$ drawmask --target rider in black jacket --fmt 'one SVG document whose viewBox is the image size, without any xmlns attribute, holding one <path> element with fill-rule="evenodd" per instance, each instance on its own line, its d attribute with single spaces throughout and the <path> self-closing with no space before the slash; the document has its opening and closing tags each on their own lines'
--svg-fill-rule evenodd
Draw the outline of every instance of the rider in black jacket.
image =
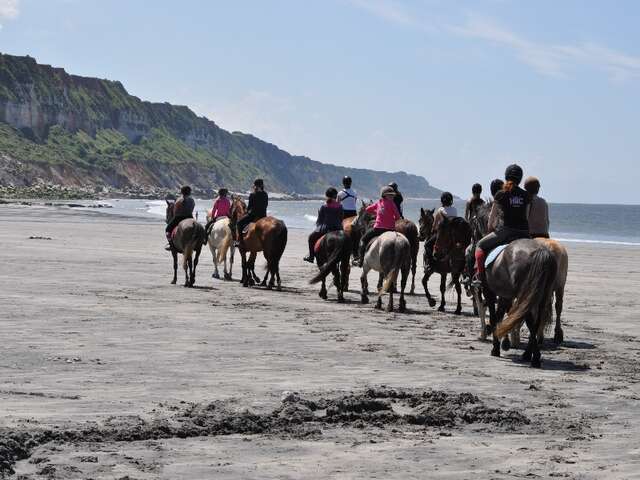
<svg viewBox="0 0 640 480">
<path fill-rule="evenodd" d="M 264 189 L 264 183 L 262 179 L 255 179 L 253 186 L 254 191 L 249 196 L 247 214 L 237 222 L 237 232 L 238 238 L 242 238 L 242 232 L 249 224 L 267 216 L 268 196 Z"/>
</svg>

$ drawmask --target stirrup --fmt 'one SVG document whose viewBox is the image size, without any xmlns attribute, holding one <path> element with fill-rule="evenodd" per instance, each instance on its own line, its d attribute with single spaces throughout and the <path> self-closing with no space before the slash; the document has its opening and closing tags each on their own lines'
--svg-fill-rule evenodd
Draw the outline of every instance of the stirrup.
<svg viewBox="0 0 640 480">
<path fill-rule="evenodd" d="M 310 256 L 306 256 L 302 258 L 304 259 L 303 260 L 310 263 L 315 263 L 314 257 Z"/>
<path fill-rule="evenodd" d="M 475 273 L 473 277 L 470 282 L 470 286 L 476 288 L 481 288 L 483 285 L 483 283 L 479 273 Z"/>
</svg>

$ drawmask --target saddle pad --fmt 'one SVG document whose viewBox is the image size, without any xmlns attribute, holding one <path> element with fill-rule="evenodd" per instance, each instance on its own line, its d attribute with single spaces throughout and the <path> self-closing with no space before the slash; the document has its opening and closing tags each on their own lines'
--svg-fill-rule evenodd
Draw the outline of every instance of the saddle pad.
<svg viewBox="0 0 640 480">
<path fill-rule="evenodd" d="M 320 249 L 320 245 L 325 236 L 324 234 L 323 236 L 318 239 L 315 243 L 314 248 L 314 253 L 318 253 Z"/>
<path fill-rule="evenodd" d="M 501 245 L 492 250 L 487 257 L 485 261 L 485 268 L 488 268 L 497 258 L 503 251 L 505 249 L 508 247 L 508 243 L 507 245 Z"/>
</svg>

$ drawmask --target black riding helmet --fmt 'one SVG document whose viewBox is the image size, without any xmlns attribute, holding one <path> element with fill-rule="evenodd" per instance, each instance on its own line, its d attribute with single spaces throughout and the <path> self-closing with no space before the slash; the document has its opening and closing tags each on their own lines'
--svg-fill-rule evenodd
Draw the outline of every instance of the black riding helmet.
<svg viewBox="0 0 640 480">
<path fill-rule="evenodd" d="M 228 194 L 228 189 L 226 188 L 220 188 L 218 192 L 218 196 L 220 197 L 225 196 Z"/>
<path fill-rule="evenodd" d="M 334 187 L 331 187 L 326 190 L 325 195 L 328 198 L 334 199 L 334 201 L 337 197 L 338 192 L 337 191 Z"/>
<path fill-rule="evenodd" d="M 451 206 L 453 202 L 453 195 L 449 192 L 443 192 L 441 196 L 441 202 L 443 206 Z"/>
<path fill-rule="evenodd" d="M 521 167 L 516 164 L 512 164 L 507 167 L 505 171 L 505 180 L 509 181 L 513 181 L 514 183 L 518 184 L 522 181 L 523 175 L 523 171 Z"/>
<path fill-rule="evenodd" d="M 391 183 L 389 183 L 388 186 L 392 188 L 396 193 L 398 191 L 398 187 L 397 183 L 393 182 Z"/>
<path fill-rule="evenodd" d="M 187 185 L 185 185 L 180 190 L 182 195 L 187 196 L 191 195 L 191 187 Z"/>
<path fill-rule="evenodd" d="M 500 179 L 495 179 L 491 182 L 490 186 L 490 190 L 493 197 L 494 196 L 502 189 L 504 185 L 504 181 Z"/>
<path fill-rule="evenodd" d="M 253 184 L 256 187 L 262 189 L 264 189 L 264 183 L 263 179 L 256 179 Z"/>
<path fill-rule="evenodd" d="M 477 183 L 475 183 L 472 187 L 472 194 L 476 195 L 480 195 L 482 192 L 482 188 L 481 184 Z"/>
<path fill-rule="evenodd" d="M 345 188 L 350 188 L 352 184 L 352 180 L 350 176 L 344 176 L 342 180 L 342 183 Z"/>
</svg>

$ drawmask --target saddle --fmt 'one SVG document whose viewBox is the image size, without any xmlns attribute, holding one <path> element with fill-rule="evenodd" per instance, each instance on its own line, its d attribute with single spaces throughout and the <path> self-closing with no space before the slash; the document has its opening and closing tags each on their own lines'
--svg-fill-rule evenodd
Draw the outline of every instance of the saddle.
<svg viewBox="0 0 640 480">
<path fill-rule="evenodd" d="M 322 241 L 326 235 L 327 234 L 323 235 L 315 242 L 314 247 L 314 253 L 316 253 L 317 254 L 320 250 L 320 246 Z"/>
<path fill-rule="evenodd" d="M 506 245 L 501 245 L 493 249 L 487 256 L 485 260 L 485 268 L 488 268 L 501 254 L 508 246 L 510 244 L 504 244 Z"/>
</svg>

